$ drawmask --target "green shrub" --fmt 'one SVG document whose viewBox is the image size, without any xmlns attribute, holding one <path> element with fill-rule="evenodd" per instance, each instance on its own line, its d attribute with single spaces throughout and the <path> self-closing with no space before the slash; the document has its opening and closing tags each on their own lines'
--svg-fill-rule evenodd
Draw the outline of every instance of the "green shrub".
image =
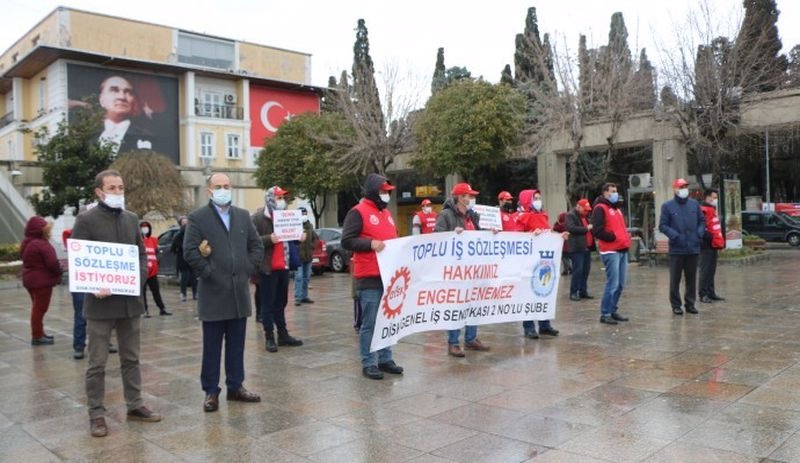
<svg viewBox="0 0 800 463">
<path fill-rule="evenodd" d="M 7 262 L 16 261 L 21 259 L 19 252 L 19 243 L 13 243 L 15 244 L 0 245 L 0 262 Z"/>
<path fill-rule="evenodd" d="M 751 241 L 764 240 L 760 236 L 752 234 L 743 234 L 742 236 L 742 240 L 745 241 Z"/>
</svg>

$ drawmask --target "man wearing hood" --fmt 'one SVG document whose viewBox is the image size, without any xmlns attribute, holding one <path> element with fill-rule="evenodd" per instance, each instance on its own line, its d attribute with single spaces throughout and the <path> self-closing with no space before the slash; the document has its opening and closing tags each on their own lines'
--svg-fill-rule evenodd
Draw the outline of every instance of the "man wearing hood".
<svg viewBox="0 0 800 463">
<path fill-rule="evenodd" d="M 53 336 L 47 335 L 44 330 L 43 320 L 45 314 L 48 310 L 51 299 L 53 287 L 60 284 L 62 271 L 61 266 L 56 256 L 55 250 L 49 241 L 52 225 L 43 218 L 38 216 L 33 216 L 28 221 L 24 230 L 25 236 L 20 245 L 19 252 L 23 264 L 22 273 L 22 282 L 30 296 L 32 304 L 30 321 L 32 337 L 31 345 L 51 345 L 55 342 Z"/>
<path fill-rule="evenodd" d="M 549 219 L 549 215 L 543 208 L 542 197 L 539 190 L 529 189 L 520 191 L 518 204 L 519 214 L 517 220 L 523 232 L 532 232 L 536 235 L 550 231 Z M 550 320 L 539 320 L 539 333 L 536 332 L 533 320 L 525 320 L 523 324 L 524 335 L 531 339 L 538 339 L 539 334 L 551 336 L 557 336 L 560 332 L 552 326 Z M 566 239 L 567 234 L 563 234 L 564 238 Z"/>
<path fill-rule="evenodd" d="M 662 204 L 659 225 L 659 230 L 669 238 L 669 269 L 670 283 L 669 298 L 673 313 L 677 315 L 682 315 L 680 288 L 681 275 L 685 276 L 684 306 L 687 313 L 698 314 L 695 305 L 698 257 L 700 253 L 700 248 L 706 232 L 706 222 L 698 202 L 689 197 L 688 182 L 680 177 L 673 182 L 674 197 Z"/>
<path fill-rule="evenodd" d="M 631 241 L 625 222 L 623 214 L 618 208 L 619 197 L 616 184 L 612 183 L 605 183 L 602 188 L 602 195 L 595 200 L 591 219 L 592 230 L 595 240 L 606 274 L 606 283 L 601 301 L 601 323 L 615 325 L 619 322 L 625 322 L 629 319 L 618 313 L 618 303 L 626 282 L 628 259 L 628 251 Z"/>
<path fill-rule="evenodd" d="M 476 196 L 480 193 L 472 189 L 468 183 L 457 183 L 451 191 L 451 197 L 446 200 L 437 218 L 435 232 L 441 232 L 454 231 L 459 234 L 466 230 L 470 231 L 479 230 L 479 215 L 472 210 L 476 202 Z M 477 325 L 466 325 L 464 338 L 465 344 L 465 349 L 479 351 L 488 351 L 489 347 L 481 343 L 477 336 L 478 329 Z M 448 355 L 456 357 L 466 357 L 460 345 L 460 329 L 448 330 Z"/>
<path fill-rule="evenodd" d="M 377 174 L 370 174 L 365 181 L 364 198 L 346 214 L 342 230 L 341 243 L 344 248 L 352 252 L 352 270 L 355 286 L 357 301 L 362 310 L 362 317 L 359 332 L 359 348 L 362 366 L 362 374 L 367 378 L 377 380 L 383 379 L 385 373 L 402 374 L 404 369 L 393 361 L 391 347 L 387 347 L 371 353 L 370 348 L 378 310 L 383 294 L 383 287 L 376 253 L 380 252 L 386 247 L 384 241 L 397 237 L 396 225 L 390 212 L 387 207 L 391 199 L 391 191 L 396 188 L 384 177 Z"/>
<path fill-rule="evenodd" d="M 304 342 L 289 335 L 285 318 L 285 310 L 288 300 L 290 242 L 280 242 L 278 235 L 274 233 L 274 222 L 273 218 L 275 210 L 285 210 L 287 206 L 285 196 L 288 192 L 278 186 L 273 186 L 265 192 L 265 206 L 257 210 L 252 219 L 256 230 L 264 246 L 264 254 L 259 269 L 259 292 L 261 296 L 261 317 L 265 334 L 265 346 L 267 351 L 273 353 L 278 351 L 278 346 L 301 346 Z M 276 344 L 273 328 L 277 327 L 278 336 Z M 306 241 L 306 235 L 304 231 L 301 241 Z"/>
<path fill-rule="evenodd" d="M 224 340 L 225 348 L 225 370 L 228 401 L 260 402 L 260 396 L 247 390 L 243 385 L 244 377 L 244 349 L 247 319 L 251 314 L 249 287 L 249 277 L 256 272 L 263 255 L 263 245 L 246 210 L 232 205 L 232 188 L 230 179 L 225 173 L 214 173 L 207 178 L 208 205 L 199 208 L 190 213 L 183 246 L 184 258 L 199 279 L 197 310 L 198 317 L 202 324 L 203 351 L 202 356 L 201 385 L 206 394 L 203 406 L 205 412 L 215 412 L 219 405 L 220 360 Z"/>
<path fill-rule="evenodd" d="M 83 309 L 87 323 L 88 343 L 88 368 L 86 374 L 87 403 L 89 410 L 91 436 L 98 437 L 107 436 L 108 430 L 104 417 L 105 369 L 109 351 L 109 344 L 112 330 L 116 330 L 119 349 L 120 367 L 128 420 L 156 422 L 161 420 L 161 416 L 144 406 L 141 393 L 141 373 L 139 361 L 141 316 L 144 311 L 141 296 L 112 295 L 110 289 L 104 288 L 98 292 L 85 294 Z M 147 273 L 147 258 L 136 214 L 125 210 L 123 181 L 119 172 L 106 169 L 95 176 L 95 194 L 99 200 L 98 206 L 78 215 L 72 233 L 72 239 L 119 243 L 136 246 L 139 250 L 140 281 L 145 281 Z"/>
<path fill-rule="evenodd" d="M 412 221 L 412 234 L 415 235 L 433 233 L 435 228 L 437 213 L 432 208 L 432 204 L 430 200 L 426 198 L 421 203 L 421 210 L 416 212 L 413 216 Z"/>
<path fill-rule="evenodd" d="M 166 310 L 165 306 L 160 294 L 160 288 L 158 280 L 158 274 L 159 266 L 157 257 L 158 253 L 158 239 L 152 236 L 152 225 L 146 221 L 140 221 L 140 227 L 147 256 L 147 279 L 142 286 L 142 297 L 145 311 L 144 318 L 151 318 L 148 309 L 146 289 L 149 287 L 153 295 L 154 301 L 159 309 L 161 316 L 168 316 L 172 314 Z"/>
</svg>

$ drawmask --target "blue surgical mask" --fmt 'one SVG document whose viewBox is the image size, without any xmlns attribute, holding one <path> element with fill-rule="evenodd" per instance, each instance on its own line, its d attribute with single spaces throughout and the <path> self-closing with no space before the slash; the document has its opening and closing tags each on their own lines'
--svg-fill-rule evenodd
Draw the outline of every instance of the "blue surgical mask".
<svg viewBox="0 0 800 463">
<path fill-rule="evenodd" d="M 617 192 L 612 192 L 609 197 L 608 199 L 610 203 L 615 204 L 618 202 L 619 198 L 619 193 Z"/>
<path fill-rule="evenodd" d="M 212 200 L 216 205 L 221 207 L 230 205 L 232 198 L 232 192 L 228 189 L 220 188 L 212 191 Z"/>
</svg>

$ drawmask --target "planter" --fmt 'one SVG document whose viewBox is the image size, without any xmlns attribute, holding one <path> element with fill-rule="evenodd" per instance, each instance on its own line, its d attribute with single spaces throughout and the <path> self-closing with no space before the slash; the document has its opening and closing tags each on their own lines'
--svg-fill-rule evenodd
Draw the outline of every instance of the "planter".
<svg viewBox="0 0 800 463">
<path fill-rule="evenodd" d="M 762 239 L 750 239 L 742 241 L 743 245 L 753 250 L 762 250 L 766 249 L 766 241 Z"/>
</svg>

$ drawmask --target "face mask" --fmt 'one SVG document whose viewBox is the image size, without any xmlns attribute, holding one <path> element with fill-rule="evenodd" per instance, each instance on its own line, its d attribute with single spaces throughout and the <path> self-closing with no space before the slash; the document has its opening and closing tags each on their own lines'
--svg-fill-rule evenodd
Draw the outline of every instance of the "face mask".
<svg viewBox="0 0 800 463">
<path fill-rule="evenodd" d="M 382 194 L 379 194 L 380 199 L 383 203 L 387 204 L 389 203 L 391 198 L 390 194 L 386 193 Z"/>
<path fill-rule="evenodd" d="M 512 203 L 507 203 L 503 205 L 503 209 L 508 212 L 513 212 L 515 209 Z"/>
<path fill-rule="evenodd" d="M 682 188 L 677 191 L 677 196 L 682 199 L 684 199 L 688 198 L 689 194 L 689 192 L 688 188 Z"/>
<path fill-rule="evenodd" d="M 106 193 L 105 195 L 104 202 L 108 207 L 116 209 L 124 209 L 124 195 L 118 195 Z"/>
<path fill-rule="evenodd" d="M 141 228 L 141 232 L 143 235 L 147 235 L 150 231 L 150 229 L 146 227 L 143 227 Z"/>
<path fill-rule="evenodd" d="M 285 210 L 287 205 L 286 206 L 286 201 L 282 199 L 278 199 L 280 200 L 276 200 L 276 209 L 279 210 Z"/>
<path fill-rule="evenodd" d="M 212 190 L 212 201 L 218 206 L 227 206 L 231 204 L 232 195 L 231 190 L 223 188 Z"/>
<path fill-rule="evenodd" d="M 538 211 L 542 209 L 542 201 L 540 200 L 534 200 L 532 206 L 533 204 L 533 208 Z"/>
<path fill-rule="evenodd" d="M 302 222 L 304 223 L 308 222 L 309 219 L 307 215 L 303 215 L 302 218 Z"/>
<path fill-rule="evenodd" d="M 716 208 L 718 205 L 718 199 L 715 199 L 709 202 L 710 205 Z"/>
<path fill-rule="evenodd" d="M 423 209 L 423 213 L 428 214 L 430 214 L 432 210 L 432 208 L 428 207 L 424 207 Z"/>
<path fill-rule="evenodd" d="M 618 192 L 614 192 L 612 193 L 611 193 L 608 199 L 610 203 L 615 204 L 618 202 L 619 198 L 619 194 Z"/>
<path fill-rule="evenodd" d="M 471 198 L 468 203 L 467 208 L 471 210 L 472 209 L 473 209 L 476 204 L 476 200 L 475 198 Z"/>
</svg>

